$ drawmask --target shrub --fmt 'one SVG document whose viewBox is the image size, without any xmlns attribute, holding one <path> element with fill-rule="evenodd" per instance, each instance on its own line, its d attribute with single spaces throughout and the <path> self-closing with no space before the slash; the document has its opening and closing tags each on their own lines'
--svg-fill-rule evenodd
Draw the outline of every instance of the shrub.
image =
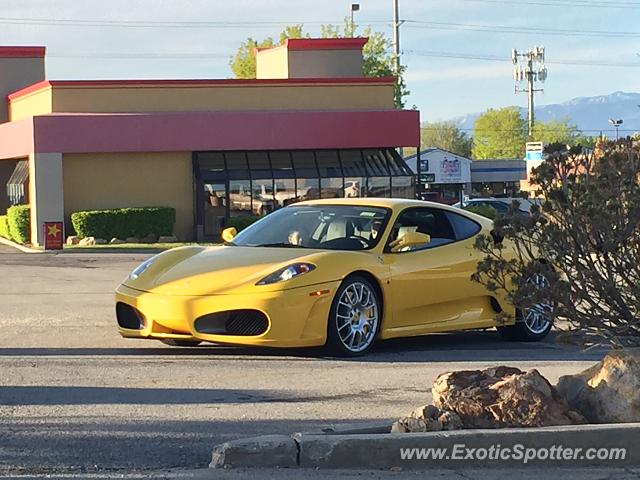
<svg viewBox="0 0 640 480">
<path fill-rule="evenodd" d="M 7 218 L 9 239 L 22 244 L 30 243 L 30 209 L 29 205 L 16 205 L 11 207 L 7 211 Z"/>
<path fill-rule="evenodd" d="M 226 224 L 226 228 L 235 227 L 238 232 L 239 232 L 251 225 L 261 218 L 263 218 L 259 216 L 240 216 L 236 217 L 232 217 L 227 220 Z"/>
<path fill-rule="evenodd" d="M 9 232 L 8 221 L 8 217 L 5 215 L 1 216 L 0 217 L 0 237 L 2 237 L 11 240 L 11 238 Z"/>
<path fill-rule="evenodd" d="M 589 345 L 607 343 L 620 347 L 640 345 L 640 140 L 622 140 L 615 143 L 600 143 L 594 151 L 573 147 L 568 150 L 563 144 L 547 146 L 545 162 L 533 170 L 533 181 L 543 202 L 532 207 L 530 216 L 519 215 L 515 211 L 497 218 L 495 224 L 496 234 L 491 237 L 480 237 L 476 245 L 485 255 L 473 277 L 489 289 L 503 291 L 516 308 L 530 308 L 544 302 L 553 305 L 556 315 L 564 319 L 576 334 L 572 341 L 580 340 Z M 516 255 L 508 255 L 502 245 L 492 240 L 501 238 L 514 246 Z M 526 282 L 540 273 L 547 278 L 547 285 Z"/>
<path fill-rule="evenodd" d="M 71 221 L 76 234 L 81 237 L 93 237 L 107 239 L 115 237 L 122 239 L 134 236 L 143 237 L 152 234 L 159 236 L 165 236 L 172 235 L 176 216 L 176 209 L 169 207 L 146 207 L 142 208 L 127 208 L 108 210 L 84 211 L 71 213 Z"/>
<path fill-rule="evenodd" d="M 470 205 L 464 208 L 464 210 L 483 216 L 492 220 L 495 220 L 497 216 L 497 211 L 493 207 L 486 205 Z"/>
</svg>

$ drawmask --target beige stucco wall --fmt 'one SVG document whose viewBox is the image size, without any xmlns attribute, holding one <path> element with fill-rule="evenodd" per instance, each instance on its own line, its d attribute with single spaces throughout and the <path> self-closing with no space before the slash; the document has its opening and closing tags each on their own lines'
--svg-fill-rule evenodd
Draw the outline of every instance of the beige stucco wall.
<svg viewBox="0 0 640 480">
<path fill-rule="evenodd" d="M 261 110 L 322 110 L 379 109 L 393 108 L 393 85 L 384 83 L 364 84 L 341 83 L 332 85 L 315 85 L 311 84 L 289 85 L 284 84 L 231 86 L 227 85 L 178 87 L 156 86 L 98 87 L 72 86 L 53 86 L 53 99 L 50 92 L 39 92 L 11 103 L 12 120 L 16 120 L 32 115 L 54 112 L 77 112 L 94 113 L 216 111 Z"/>
<path fill-rule="evenodd" d="M 289 51 L 289 55 L 288 68 L 289 78 L 322 78 L 363 77 L 363 59 L 361 49 L 354 50 L 295 50 Z"/>
<path fill-rule="evenodd" d="M 288 66 L 288 51 L 285 45 L 279 47 L 258 51 L 256 55 L 256 79 L 283 79 L 289 77 Z"/>
<path fill-rule="evenodd" d="M 167 153 L 65 154 L 63 158 L 64 200 L 64 213 L 68 235 L 72 231 L 70 220 L 70 213 L 83 210 L 154 206 L 168 206 L 176 208 L 176 223 L 173 232 L 181 239 L 190 239 L 193 234 L 193 184 L 191 152 L 171 152 Z"/>
<path fill-rule="evenodd" d="M 34 83 L 44 80 L 45 76 L 45 63 L 44 58 L 0 58 L 0 123 L 8 121 L 8 107 L 6 101 L 7 95 Z"/>
<path fill-rule="evenodd" d="M 62 221 L 64 215 L 63 204 L 64 193 L 62 169 L 62 153 L 37 153 L 29 155 L 29 202 L 31 206 L 30 216 L 31 224 L 31 242 L 35 245 L 44 245 L 44 222 L 51 222 Z"/>
<path fill-rule="evenodd" d="M 45 88 L 11 101 L 9 104 L 9 117 L 13 122 L 27 117 L 49 113 L 53 112 L 52 99 L 52 87 L 47 87 Z"/>
</svg>

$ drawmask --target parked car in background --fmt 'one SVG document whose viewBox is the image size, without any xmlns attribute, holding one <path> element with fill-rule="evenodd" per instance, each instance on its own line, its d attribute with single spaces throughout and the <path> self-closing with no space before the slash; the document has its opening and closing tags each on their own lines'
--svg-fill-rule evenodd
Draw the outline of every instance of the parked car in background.
<svg viewBox="0 0 640 480">
<path fill-rule="evenodd" d="M 489 207 L 494 209 L 499 214 L 506 214 L 514 201 L 519 202 L 518 210 L 523 214 L 528 215 L 532 206 L 534 203 L 528 199 L 514 198 L 479 198 L 469 199 L 462 202 L 458 202 L 452 206 L 459 208 L 466 208 L 475 206 L 482 207 Z"/>
</svg>

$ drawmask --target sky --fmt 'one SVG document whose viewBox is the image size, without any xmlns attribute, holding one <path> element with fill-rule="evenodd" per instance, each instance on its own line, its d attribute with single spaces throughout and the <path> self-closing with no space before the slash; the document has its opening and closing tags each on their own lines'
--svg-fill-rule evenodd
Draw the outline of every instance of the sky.
<svg viewBox="0 0 640 480">
<path fill-rule="evenodd" d="M 526 94 L 515 94 L 510 57 L 512 48 L 522 51 L 539 44 L 546 47 L 548 78 L 536 101 L 541 104 L 559 103 L 575 97 L 603 95 L 618 91 L 639 92 L 640 56 L 640 0 L 399 0 L 401 25 L 400 38 L 403 64 L 407 66 L 406 81 L 411 94 L 406 100 L 408 107 L 416 106 L 421 112 L 422 122 L 449 119 L 469 113 L 510 105 L 527 106 Z M 277 37 L 285 25 L 302 23 L 312 36 L 319 35 L 321 24 L 339 24 L 349 14 L 351 3 L 361 3 L 354 20 L 362 27 L 370 26 L 392 36 L 392 0 L 108 0 L 0 0 L 0 45 L 46 45 L 48 49 L 47 72 L 48 79 L 209 78 L 230 78 L 229 59 L 245 38 Z"/>
</svg>

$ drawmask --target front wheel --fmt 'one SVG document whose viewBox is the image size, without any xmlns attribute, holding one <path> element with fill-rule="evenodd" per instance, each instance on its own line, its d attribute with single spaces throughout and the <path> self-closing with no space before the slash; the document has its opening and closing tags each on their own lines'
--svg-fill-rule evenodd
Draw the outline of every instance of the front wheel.
<svg viewBox="0 0 640 480">
<path fill-rule="evenodd" d="M 541 301 L 525 309 L 518 309 L 516 313 L 516 322 L 514 325 L 497 327 L 499 334 L 505 338 L 510 340 L 521 341 L 538 341 L 544 339 L 552 329 L 554 316 L 554 304 L 550 301 Z M 527 281 L 537 289 L 549 289 L 549 280 L 543 274 L 537 274 Z"/>
<path fill-rule="evenodd" d="M 339 288 L 333 300 L 328 321 L 327 340 L 327 346 L 331 352 L 339 356 L 356 356 L 365 354 L 372 346 L 377 336 L 380 326 L 382 316 L 381 301 L 377 290 L 370 280 L 357 274 L 346 279 Z"/>
<path fill-rule="evenodd" d="M 170 346 L 185 347 L 194 347 L 198 346 L 201 342 L 202 341 L 194 340 L 169 339 L 161 339 L 161 342 L 165 344 Z"/>
</svg>

